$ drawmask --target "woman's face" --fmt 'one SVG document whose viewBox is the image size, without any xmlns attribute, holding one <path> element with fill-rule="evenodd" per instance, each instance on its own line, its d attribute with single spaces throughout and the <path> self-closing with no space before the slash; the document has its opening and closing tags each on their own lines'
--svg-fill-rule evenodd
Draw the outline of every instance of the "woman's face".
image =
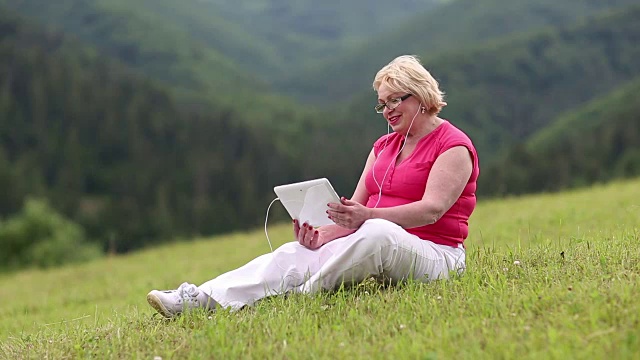
<svg viewBox="0 0 640 360">
<path fill-rule="evenodd" d="M 396 101 L 396 107 L 392 109 L 388 108 L 394 106 L 394 99 L 398 99 L 408 94 L 404 92 L 393 92 L 386 84 L 382 84 L 378 90 L 378 103 L 381 104 L 386 103 L 391 106 L 385 106 L 382 114 L 394 131 L 401 134 L 406 135 L 413 120 L 419 110 L 420 104 L 418 99 L 413 95 L 405 98 L 398 103 Z"/>
</svg>

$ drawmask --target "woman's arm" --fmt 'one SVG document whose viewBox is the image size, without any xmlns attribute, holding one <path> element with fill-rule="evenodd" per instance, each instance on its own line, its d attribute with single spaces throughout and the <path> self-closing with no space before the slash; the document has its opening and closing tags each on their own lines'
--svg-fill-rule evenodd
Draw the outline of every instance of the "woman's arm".
<svg viewBox="0 0 640 360">
<path fill-rule="evenodd" d="M 467 148 L 462 146 L 457 146 L 446 151 L 437 158 L 430 172 L 424 195 L 420 201 L 400 206 L 389 208 L 371 209 L 371 218 L 384 218 L 405 228 L 411 228 L 435 223 L 448 211 L 461 195 L 471 175 L 473 167 L 471 157 Z"/>
<path fill-rule="evenodd" d="M 471 175 L 473 169 L 473 165 L 469 151 L 465 146 L 456 146 L 446 151 L 437 158 L 430 172 L 424 194 L 421 200 L 408 204 L 387 208 L 367 208 L 357 202 L 343 199 L 341 204 L 332 205 L 329 214 L 334 222 L 340 226 L 352 229 L 358 228 L 365 220 L 372 218 L 380 218 L 388 220 L 406 228 L 410 228 L 433 224 L 443 216 L 459 198 Z"/>
</svg>

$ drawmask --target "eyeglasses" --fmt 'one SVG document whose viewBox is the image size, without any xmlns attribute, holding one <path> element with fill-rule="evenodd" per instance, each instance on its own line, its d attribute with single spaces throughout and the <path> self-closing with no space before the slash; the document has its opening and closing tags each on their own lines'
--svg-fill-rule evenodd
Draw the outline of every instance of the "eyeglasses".
<svg viewBox="0 0 640 360">
<path fill-rule="evenodd" d="M 383 113 L 385 107 L 389 109 L 390 110 L 392 110 L 399 106 L 401 102 L 413 95 L 409 93 L 410 94 L 407 94 L 397 98 L 393 98 L 384 103 L 377 104 L 374 108 L 377 113 Z"/>
</svg>

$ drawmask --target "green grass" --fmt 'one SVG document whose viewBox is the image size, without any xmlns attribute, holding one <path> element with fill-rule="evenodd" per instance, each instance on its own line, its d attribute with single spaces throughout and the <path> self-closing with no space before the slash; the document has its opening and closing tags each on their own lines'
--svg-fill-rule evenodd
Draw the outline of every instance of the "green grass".
<svg viewBox="0 0 640 360">
<path fill-rule="evenodd" d="M 0 276 L 0 358 L 178 358 L 323 358 L 498 359 L 635 358 L 640 351 L 640 286 L 640 181 L 635 180 L 564 193 L 481 202 L 471 221 L 472 230 L 468 243 L 468 270 L 463 277 L 428 284 L 412 283 L 386 289 L 368 281 L 355 288 L 311 296 L 299 295 L 266 299 L 254 307 L 234 313 L 223 311 L 210 315 L 197 311 L 172 322 L 158 318 L 146 303 L 145 294 L 152 288 L 174 288 L 184 280 L 199 284 L 268 250 L 262 230 L 187 242 L 45 272 L 36 270 Z M 271 225 L 269 235 L 277 244 L 289 240 L 289 225 Z"/>
</svg>

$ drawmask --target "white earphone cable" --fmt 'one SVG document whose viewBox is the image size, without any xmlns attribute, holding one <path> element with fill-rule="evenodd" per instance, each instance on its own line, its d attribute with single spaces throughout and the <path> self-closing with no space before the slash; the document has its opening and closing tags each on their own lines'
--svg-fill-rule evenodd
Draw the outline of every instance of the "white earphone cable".
<svg viewBox="0 0 640 360">
<path fill-rule="evenodd" d="M 272 200 L 268 207 L 266 212 L 265 223 L 264 227 L 265 233 L 271 252 L 273 252 L 273 248 L 270 240 L 268 235 L 267 228 L 268 217 L 271 206 L 277 201 L 279 201 L 279 198 L 276 198 Z"/>
<path fill-rule="evenodd" d="M 375 164 L 386 147 L 387 143 L 388 137 L 385 140 L 385 145 L 378 155 L 372 167 L 372 176 L 375 182 L 379 189 L 378 199 L 374 207 L 377 208 L 382 197 L 382 188 L 388 172 L 393 163 L 394 164 L 398 157 L 400 155 L 406 144 L 406 139 L 410 131 L 415 119 L 420 111 L 421 105 L 412 119 L 412 120 L 405 136 L 405 140 L 402 146 L 396 155 L 389 164 L 383 176 L 381 183 L 378 183 L 375 176 Z"/>
<path fill-rule="evenodd" d="M 274 198 L 271 202 L 268 207 L 266 213 L 264 229 L 265 233 L 271 252 L 271 254 L 275 256 L 273 248 L 270 239 L 268 235 L 267 227 L 268 219 L 269 212 L 271 207 L 275 202 L 281 200 L 278 198 Z M 287 272 L 287 268 L 281 266 L 278 262 L 274 256 L 274 262 L 279 269 L 286 273 Z"/>
</svg>

